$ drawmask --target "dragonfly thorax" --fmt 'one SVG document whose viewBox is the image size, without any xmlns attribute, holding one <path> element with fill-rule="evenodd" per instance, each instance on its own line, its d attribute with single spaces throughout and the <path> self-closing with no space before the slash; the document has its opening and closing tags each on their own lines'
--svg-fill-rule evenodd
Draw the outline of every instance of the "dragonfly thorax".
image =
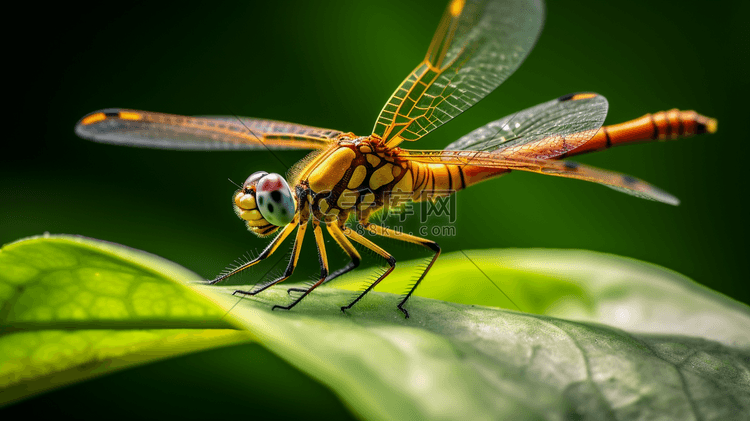
<svg viewBox="0 0 750 421">
<path fill-rule="evenodd" d="M 382 207 L 386 203 L 393 204 L 391 199 L 398 190 L 401 199 L 395 202 L 402 202 L 411 199 L 413 187 L 409 164 L 398 158 L 394 151 L 387 148 L 367 137 L 350 140 L 342 140 L 333 148 L 327 151 L 309 165 L 301 182 L 310 192 L 311 211 L 315 217 L 325 221 L 336 219 L 344 221 L 352 211 L 361 219 Z"/>
</svg>

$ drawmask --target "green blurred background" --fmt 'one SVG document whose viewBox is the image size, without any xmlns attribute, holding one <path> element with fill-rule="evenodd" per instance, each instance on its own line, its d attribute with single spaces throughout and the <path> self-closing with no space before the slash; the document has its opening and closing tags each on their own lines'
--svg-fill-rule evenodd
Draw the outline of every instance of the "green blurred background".
<svg viewBox="0 0 750 421">
<path fill-rule="evenodd" d="M 181 152 L 126 148 L 87 142 L 74 136 L 73 126 L 85 113 L 112 106 L 190 115 L 235 115 L 263 117 L 368 134 L 384 102 L 423 56 L 443 10 L 444 1 L 313 1 L 156 4 L 105 2 L 47 6 L 43 13 L 32 8 L 17 16 L 27 27 L 10 42 L 8 67 L 15 75 L 6 80 L 12 111 L 4 114 L 13 128 L 0 155 L 0 244 L 43 232 L 79 234 L 142 249 L 179 263 L 209 278 L 247 251 L 264 247 L 267 241 L 251 235 L 231 210 L 230 199 L 235 189 L 226 178 L 241 182 L 255 170 L 285 173 L 286 168 L 267 152 Z M 477 248 L 531 247 L 588 249 L 631 257 L 665 266 L 740 301 L 750 303 L 747 269 L 747 137 L 747 4 L 738 2 L 652 1 L 604 2 L 600 1 L 548 2 L 545 27 L 536 48 L 516 73 L 486 99 L 413 146 L 438 150 L 470 130 L 507 114 L 571 92 L 595 90 L 610 101 L 609 125 L 668 108 L 693 109 L 719 120 L 719 133 L 675 142 L 636 145 L 585 156 L 578 161 L 638 176 L 678 196 L 683 202 L 677 207 L 641 200 L 593 184 L 531 174 L 514 174 L 481 184 L 457 195 L 456 237 L 436 237 L 445 252 Z M 305 248 L 296 279 L 305 280 L 319 271 L 311 242 Z M 255 283 L 266 271 L 285 267 L 281 253 L 234 282 Z M 428 256 L 426 252 L 386 241 L 380 243 L 400 259 Z M 306 152 L 276 152 L 287 166 L 304 157 Z M 332 268 L 346 263 L 342 253 L 329 252 Z M 417 217 L 404 227 L 417 231 Z"/>
</svg>

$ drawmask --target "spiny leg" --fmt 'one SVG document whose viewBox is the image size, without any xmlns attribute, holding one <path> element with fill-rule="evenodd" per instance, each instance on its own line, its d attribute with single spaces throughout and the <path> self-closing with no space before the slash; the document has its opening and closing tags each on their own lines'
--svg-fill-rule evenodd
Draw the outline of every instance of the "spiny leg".
<svg viewBox="0 0 750 421">
<path fill-rule="evenodd" d="M 282 276 L 251 291 L 236 290 L 233 294 L 255 295 L 274 285 L 279 283 L 291 276 L 296 266 L 306 230 L 308 219 L 304 218 L 305 219 L 300 219 L 293 249 L 288 265 Z"/>
<path fill-rule="evenodd" d="M 407 318 L 409 317 L 408 311 L 403 306 L 413 293 L 437 259 L 440 254 L 441 250 L 438 244 L 434 241 L 403 233 L 381 226 L 370 223 L 366 221 L 360 221 L 361 225 L 371 233 L 381 236 L 421 245 L 434 251 L 435 253 L 431 261 L 422 273 L 417 281 L 398 305 L 398 308 L 404 313 Z"/>
<path fill-rule="evenodd" d="M 313 229 L 318 253 L 321 272 L 320 279 L 307 289 L 293 288 L 288 289 L 288 293 L 292 291 L 298 291 L 304 293 L 287 306 L 275 305 L 273 306 L 272 310 L 277 308 L 289 310 L 297 304 L 313 290 L 320 285 L 325 282 L 329 270 L 327 257 L 322 230 L 318 222 L 314 220 L 313 225 Z"/>
<path fill-rule="evenodd" d="M 328 276 L 324 282 L 327 283 L 336 278 L 350 271 L 359 266 L 361 260 L 361 256 L 348 239 L 342 233 L 335 222 L 326 226 L 332 237 L 337 243 L 349 256 L 352 260 L 346 266 L 335 271 Z M 331 227 L 335 226 L 335 228 Z"/>
<path fill-rule="evenodd" d="M 379 283 L 394 270 L 396 261 L 395 258 L 383 249 L 366 238 L 347 227 L 343 227 L 343 231 L 332 224 L 330 226 L 343 233 L 346 237 L 374 251 L 378 254 L 385 258 L 390 266 L 377 280 L 370 285 L 356 298 L 348 305 L 341 307 L 342 312 L 349 309 L 361 299 L 365 295 L 369 292 Z"/>
<path fill-rule="evenodd" d="M 213 280 L 206 283 L 209 285 L 213 285 L 222 281 L 229 277 L 234 275 L 256 264 L 272 255 L 284 240 L 297 226 L 297 221 L 295 220 L 286 226 L 256 258 L 235 268 L 228 272 L 220 275 Z"/>
<path fill-rule="evenodd" d="M 346 266 L 335 271 L 327 276 L 323 282 L 325 284 L 338 277 L 350 271 L 359 266 L 361 259 L 360 254 L 343 234 L 339 228 L 335 230 L 331 228 L 335 223 L 331 224 L 327 224 L 326 227 L 329 233 L 337 243 L 349 256 L 351 260 Z M 288 293 L 293 291 L 300 292 L 305 292 L 307 289 L 299 288 L 288 288 Z"/>
</svg>

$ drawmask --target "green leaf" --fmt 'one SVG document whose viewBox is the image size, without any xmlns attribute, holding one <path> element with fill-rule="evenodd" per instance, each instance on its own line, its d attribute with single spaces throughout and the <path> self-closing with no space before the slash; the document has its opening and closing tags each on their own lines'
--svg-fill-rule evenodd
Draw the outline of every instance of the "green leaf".
<svg viewBox="0 0 750 421">
<path fill-rule="evenodd" d="M 0 409 L 0 417 L 6 420 L 49 419 L 102 420 L 102 414 L 137 414 L 136 419 L 159 420 L 244 420 L 249 418 L 261 420 L 282 419 L 317 419 L 313 414 L 321 414 L 326 421 L 353 420 L 353 416 L 330 390 L 286 362 L 256 342 L 249 342 L 182 355 L 118 371 L 35 397 Z"/>
<path fill-rule="evenodd" d="M 443 254 L 416 293 L 420 296 L 466 304 L 479 304 L 580 321 L 602 323 L 636 333 L 679 334 L 710 339 L 732 346 L 750 349 L 750 312 L 747 306 L 709 289 L 674 271 L 633 259 L 582 250 L 518 249 L 472 250 Z M 424 265 L 425 261 L 398 262 L 397 270 L 377 287 L 378 291 L 403 294 Z M 336 282 L 336 287 L 353 290 L 362 290 L 362 276 L 350 276 Z"/>
<path fill-rule="evenodd" d="M 445 302 L 414 296 L 407 306 L 412 317 L 405 320 L 396 307 L 398 296 L 373 292 L 344 315 L 338 308 L 354 299 L 353 292 L 321 287 L 291 311 L 271 311 L 271 306 L 291 301 L 284 287 L 273 288 L 255 297 L 239 298 L 230 294 L 238 287 L 199 287 L 242 322 L 266 347 L 333 389 L 354 412 L 364 419 L 538 419 L 588 418 L 593 419 L 746 419 L 750 411 L 750 319 L 747 307 L 697 285 L 674 273 L 642 262 L 594 253 L 571 251 L 514 250 L 508 251 L 477 251 L 449 254 L 432 271 L 418 291 L 458 302 Z M 508 296 L 520 307 L 542 313 L 569 314 L 587 322 L 458 303 L 476 301 L 511 305 Z M 402 292 L 421 261 L 397 265 L 400 272 L 383 288 Z M 353 289 L 361 285 L 362 273 L 337 283 Z M 592 322 L 630 323 L 636 333 Z M 630 320 L 607 318 L 620 308 L 630 309 Z M 669 325 L 674 318 L 663 311 L 687 317 L 688 325 Z M 502 285 L 505 295 L 492 285 Z"/>
<path fill-rule="evenodd" d="M 198 279 L 197 275 L 177 265 L 152 255 L 113 244 L 72 236 L 30 238 L 6 245 L 0 253 L 0 406 L 49 389 L 130 366 L 202 349 L 249 341 L 251 336 L 225 320 L 223 311 L 179 282 Z"/>
<path fill-rule="evenodd" d="M 149 255 L 105 243 L 66 237 L 28 240 L 6 246 L 0 254 L 1 335 L 0 340 L 0 399 L 6 403 L 47 388 L 139 362 L 217 345 L 206 335 L 227 333 L 225 343 L 247 339 L 225 320 L 225 313 L 250 331 L 256 341 L 334 391 L 352 412 L 365 419 L 582 419 L 746 419 L 750 409 L 750 320 L 748 308 L 705 289 L 676 274 L 642 262 L 591 253 L 543 250 L 477 251 L 444 255 L 418 291 L 447 301 L 414 296 L 408 305 L 412 317 L 406 320 L 396 308 L 397 295 L 373 292 L 345 315 L 338 309 L 353 299 L 353 291 L 321 287 L 291 311 L 272 311 L 270 306 L 291 301 L 284 287 L 275 287 L 249 299 L 231 295 L 235 288 L 179 284 L 198 277 L 175 265 Z M 385 288 L 402 292 L 419 262 L 402 263 Z M 368 275 L 366 269 L 337 282 L 352 288 Z M 475 304 L 518 306 L 537 315 Z M 673 321 L 676 316 L 689 321 L 685 327 Z M 549 314 L 579 319 L 566 320 Z M 629 331 L 605 324 L 625 326 Z"/>
<path fill-rule="evenodd" d="M 201 287 L 204 293 L 213 296 L 247 326 L 266 347 L 333 389 L 354 412 L 364 419 L 563 419 L 567 418 L 614 419 L 649 418 L 680 419 L 744 419 L 750 408 L 750 352 L 703 339 L 672 335 L 636 335 L 611 327 L 491 308 L 465 305 L 415 297 L 410 306 L 412 317 L 406 320 L 395 307 L 397 296 L 375 292 L 345 315 L 338 308 L 352 299 L 352 293 L 323 287 L 290 312 L 270 310 L 272 304 L 290 301 L 284 288 L 272 288 L 260 298 L 238 298 L 230 294 L 235 288 Z"/>
</svg>

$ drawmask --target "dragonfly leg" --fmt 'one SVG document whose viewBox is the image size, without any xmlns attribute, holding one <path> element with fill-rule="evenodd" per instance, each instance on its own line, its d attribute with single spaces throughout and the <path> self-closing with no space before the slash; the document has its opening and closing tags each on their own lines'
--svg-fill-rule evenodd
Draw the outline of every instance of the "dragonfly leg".
<svg viewBox="0 0 750 421">
<path fill-rule="evenodd" d="M 340 276 L 349 272 L 359 266 L 361 261 L 361 257 L 359 253 L 341 231 L 340 229 L 335 229 L 331 228 L 333 224 L 325 224 L 329 233 L 336 242 L 349 256 L 351 260 L 347 265 L 328 274 L 328 275 L 322 283 L 325 284 Z M 301 288 L 291 288 L 287 290 L 289 294 L 294 291 L 299 292 L 304 292 L 308 290 Z"/>
<path fill-rule="evenodd" d="M 318 222 L 314 220 L 313 225 L 313 230 L 317 247 L 321 272 L 320 279 L 307 289 L 295 288 L 290 288 L 287 292 L 296 291 L 304 293 L 287 306 L 275 305 L 273 306 L 272 310 L 277 308 L 282 309 L 289 310 L 297 304 L 313 290 L 320 285 L 325 282 L 327 276 L 329 271 L 327 256 L 322 230 Z"/>
<path fill-rule="evenodd" d="M 348 239 L 343 234 L 341 230 L 336 225 L 336 229 L 332 228 L 337 223 L 328 224 L 327 226 L 328 231 L 337 243 L 349 256 L 351 260 L 346 266 L 335 271 L 328 276 L 324 282 L 327 283 L 336 278 L 350 271 L 359 266 L 361 260 L 361 256 Z"/>
<path fill-rule="evenodd" d="M 417 281 L 411 288 L 406 295 L 398 305 L 398 307 L 408 319 L 409 313 L 403 306 L 424 278 L 435 262 L 440 254 L 441 250 L 440 246 L 434 241 L 396 231 L 388 228 L 370 223 L 366 221 L 361 221 L 360 224 L 370 232 L 377 235 L 411 243 L 418 244 L 435 252 L 433 257 L 430 262 L 422 273 Z"/>
<path fill-rule="evenodd" d="M 297 226 L 297 221 L 293 221 L 287 225 L 256 258 L 235 268 L 228 272 L 220 275 L 206 284 L 213 285 L 222 281 L 229 277 L 234 275 L 256 264 L 272 255 L 276 251 L 279 246 Z"/>
<path fill-rule="evenodd" d="M 279 283 L 291 276 L 296 266 L 306 230 L 308 221 L 306 218 L 300 219 L 293 249 L 288 265 L 282 276 L 276 279 L 250 291 L 237 290 L 232 294 L 255 295 L 274 285 Z"/>
<path fill-rule="evenodd" d="M 396 261 L 394 257 L 383 249 L 361 235 L 347 227 L 340 228 L 335 224 L 330 224 L 329 226 L 332 230 L 342 232 L 346 237 L 374 251 L 378 254 L 386 259 L 390 267 L 374 282 L 370 285 L 348 305 L 341 307 L 342 313 L 349 309 L 361 299 L 386 277 L 392 272 L 395 267 Z"/>
</svg>

